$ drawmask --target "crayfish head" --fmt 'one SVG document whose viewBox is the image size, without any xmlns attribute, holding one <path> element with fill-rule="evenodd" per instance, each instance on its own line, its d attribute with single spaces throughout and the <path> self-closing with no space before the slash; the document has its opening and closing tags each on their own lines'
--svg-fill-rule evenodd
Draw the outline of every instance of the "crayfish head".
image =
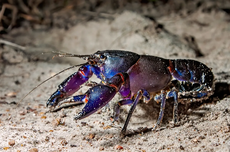
<svg viewBox="0 0 230 152">
<path fill-rule="evenodd" d="M 101 66 L 105 63 L 106 58 L 107 58 L 104 52 L 105 51 L 97 51 L 97 52 L 89 56 L 87 60 L 90 65 L 96 65 L 100 67 Z"/>
</svg>

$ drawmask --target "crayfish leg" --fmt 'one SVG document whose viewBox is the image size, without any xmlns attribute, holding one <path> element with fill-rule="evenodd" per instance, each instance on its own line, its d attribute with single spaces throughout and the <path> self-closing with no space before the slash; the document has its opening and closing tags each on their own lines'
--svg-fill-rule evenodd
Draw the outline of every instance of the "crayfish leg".
<svg viewBox="0 0 230 152">
<path fill-rule="evenodd" d="M 160 95 L 159 96 L 155 96 L 155 101 L 161 100 L 160 112 L 158 118 L 156 125 L 154 126 L 152 130 L 155 131 L 156 129 L 160 124 L 163 118 L 164 112 L 166 101 L 166 94 L 164 90 L 162 90 Z"/>
<path fill-rule="evenodd" d="M 178 121 L 178 93 L 174 88 L 173 90 L 168 92 L 166 98 L 168 98 L 173 97 L 174 99 L 173 115 L 173 122 L 175 125 Z"/>
<path fill-rule="evenodd" d="M 127 128 L 129 122 L 133 112 L 135 109 L 137 104 L 141 98 L 143 96 L 147 98 L 148 100 L 150 96 L 149 93 L 145 90 L 139 90 L 137 93 L 135 100 L 134 100 L 132 105 L 130 109 L 124 125 L 121 132 L 122 135 L 125 136 Z"/>
<path fill-rule="evenodd" d="M 135 101 L 131 99 L 124 99 L 120 101 L 119 101 L 115 104 L 114 109 L 113 120 L 114 118 L 113 122 L 117 121 L 119 117 L 120 111 L 120 107 L 125 105 L 129 105 L 133 103 Z M 147 91 L 143 91 L 143 95 L 146 103 L 147 102 L 151 99 L 151 98 L 148 92 Z"/>
<path fill-rule="evenodd" d="M 174 99 L 173 115 L 173 122 L 175 125 L 178 121 L 178 93 L 176 89 L 175 88 L 173 89 L 166 94 L 164 90 L 162 90 L 160 95 L 157 95 L 154 97 L 155 101 L 160 101 L 161 103 L 160 111 L 157 122 L 153 129 L 153 131 L 159 126 L 162 121 L 164 113 L 165 106 L 166 102 L 166 98 L 167 99 L 171 97 L 175 98 Z"/>
<path fill-rule="evenodd" d="M 119 117 L 120 111 L 120 107 L 124 105 L 129 105 L 133 103 L 134 101 L 130 99 L 125 99 L 123 100 L 122 100 L 116 103 L 114 107 L 114 111 L 113 118 L 114 119 L 113 122 L 117 121 Z"/>
</svg>

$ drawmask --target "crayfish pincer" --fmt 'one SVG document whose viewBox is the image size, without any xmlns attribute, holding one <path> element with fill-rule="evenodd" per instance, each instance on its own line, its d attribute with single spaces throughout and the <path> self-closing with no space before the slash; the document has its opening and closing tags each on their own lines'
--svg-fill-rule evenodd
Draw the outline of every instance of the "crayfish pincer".
<svg viewBox="0 0 230 152">
<path fill-rule="evenodd" d="M 96 53 L 89 55 L 67 55 L 70 56 L 77 57 L 85 59 L 87 62 L 81 65 L 78 71 L 71 75 L 60 84 L 56 92 L 54 92 L 48 100 L 47 106 L 52 107 L 66 103 L 87 103 L 79 114 L 74 117 L 75 120 L 82 119 L 92 114 L 104 106 L 119 92 L 123 99 L 117 103 L 114 109 L 114 120 L 118 119 L 120 111 L 120 107 L 124 105 L 132 105 L 129 112 L 125 123 L 121 133 L 125 135 L 128 124 L 132 114 L 139 100 L 144 96 L 146 103 L 154 97 L 154 100 L 161 103 L 159 116 L 156 124 L 153 129 L 154 131 L 158 125 L 159 126 L 163 118 L 166 100 L 167 98 L 174 97 L 173 123 L 177 123 L 178 100 L 183 99 L 191 98 L 195 101 L 207 98 L 214 92 L 212 91 L 214 76 L 210 69 L 204 64 L 195 60 L 181 59 L 166 59 L 154 56 L 144 55 L 140 55 L 132 52 L 117 50 L 107 50 L 103 51 L 97 51 Z M 88 81 L 94 73 L 101 81 L 101 83 L 96 85 L 88 90 L 85 94 L 70 97 L 72 94 L 79 90 L 81 85 Z"/>
</svg>

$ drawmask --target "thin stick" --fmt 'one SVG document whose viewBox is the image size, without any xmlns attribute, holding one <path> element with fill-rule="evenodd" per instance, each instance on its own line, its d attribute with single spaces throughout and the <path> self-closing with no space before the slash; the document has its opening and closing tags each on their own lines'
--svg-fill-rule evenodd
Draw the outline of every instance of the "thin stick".
<svg viewBox="0 0 230 152">
<path fill-rule="evenodd" d="M 1 39 L 0 38 L 0 43 L 3 44 L 7 45 L 18 48 L 25 51 L 26 49 L 27 48 L 14 43 Z"/>
<path fill-rule="evenodd" d="M 17 105 L 22 101 L 32 92 L 40 86 L 49 80 L 58 75 L 70 69 L 80 66 L 87 64 L 85 63 L 83 64 L 75 65 L 65 69 L 50 77 L 42 82 L 34 88 L 21 99 L 17 104 Z"/>
</svg>

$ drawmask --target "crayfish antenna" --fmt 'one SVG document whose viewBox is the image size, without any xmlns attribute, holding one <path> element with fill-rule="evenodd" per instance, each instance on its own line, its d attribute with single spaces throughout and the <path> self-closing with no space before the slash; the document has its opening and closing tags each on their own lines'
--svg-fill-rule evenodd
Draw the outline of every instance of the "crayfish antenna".
<svg viewBox="0 0 230 152">
<path fill-rule="evenodd" d="M 91 56 L 89 55 L 80 55 L 68 53 L 57 53 L 57 55 L 53 56 L 53 58 L 58 57 L 74 57 L 83 58 L 85 60 L 89 57 Z"/>
<path fill-rule="evenodd" d="M 31 93 L 43 84 L 51 79 L 64 72 L 73 68 L 85 65 L 88 63 L 83 63 L 85 64 L 74 65 L 61 71 L 54 75 L 45 80 L 39 84 L 24 96 L 17 104 L 17 105 L 22 101 Z"/>
</svg>

